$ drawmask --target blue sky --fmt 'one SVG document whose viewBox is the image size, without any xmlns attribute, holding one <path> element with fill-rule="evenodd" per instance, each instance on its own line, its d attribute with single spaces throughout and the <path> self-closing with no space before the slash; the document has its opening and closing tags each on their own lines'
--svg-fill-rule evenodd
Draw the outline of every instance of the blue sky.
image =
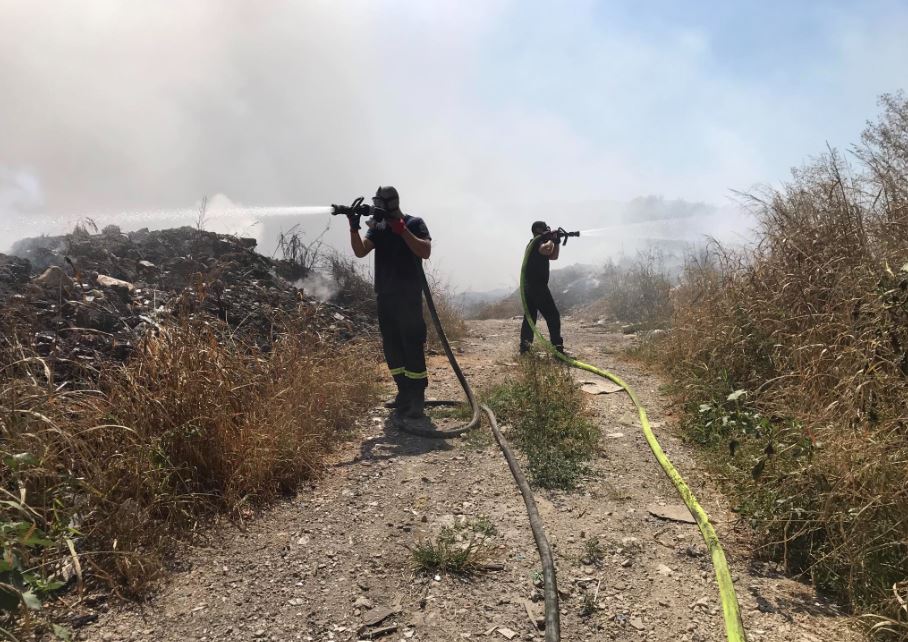
<svg viewBox="0 0 908 642">
<path fill-rule="evenodd" d="M 908 88 L 908 3 L 880 0 L 861 2 L 554 2 L 510 0 L 318 0 L 250 3 L 237 0 L 196 0 L 191 3 L 125 3 L 115 0 L 0 2 L 0 234 L 45 231 L 35 213 L 89 213 L 113 219 L 118 211 L 192 206 L 204 195 L 222 194 L 237 204 L 312 205 L 347 200 L 389 182 L 399 186 L 407 209 L 425 216 L 438 241 L 437 263 L 469 288 L 499 272 L 511 274 L 511 254 L 519 254 L 528 218 L 540 213 L 569 225 L 578 203 L 600 202 L 604 223 L 633 198 L 655 195 L 720 207 L 703 231 L 738 226 L 731 192 L 784 181 L 790 170 L 831 144 L 843 148 L 857 142 L 866 121 L 876 116 L 878 94 Z M 605 257 L 617 243 L 577 248 L 584 261 Z M 482 258 L 461 268 L 464 246 Z"/>
<path fill-rule="evenodd" d="M 619 150 L 621 158 L 646 170 L 684 175 L 693 167 L 718 175 L 708 184 L 686 194 L 683 186 L 674 187 L 672 195 L 716 199 L 723 191 L 786 178 L 789 168 L 830 144 L 845 146 L 857 141 L 866 120 L 875 116 L 877 94 L 903 89 L 908 82 L 908 3 L 886 2 L 684 2 L 566 3 L 573 8 L 569 13 L 552 3 L 523 2 L 501 15 L 495 28 L 486 35 L 481 76 L 482 96 L 491 104 L 506 104 L 556 114 L 601 150 Z"/>
</svg>

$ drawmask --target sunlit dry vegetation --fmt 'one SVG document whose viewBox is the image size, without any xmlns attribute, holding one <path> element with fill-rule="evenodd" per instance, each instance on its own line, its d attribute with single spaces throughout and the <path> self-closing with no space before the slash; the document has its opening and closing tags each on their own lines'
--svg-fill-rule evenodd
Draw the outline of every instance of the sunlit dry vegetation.
<svg viewBox="0 0 908 642">
<path fill-rule="evenodd" d="M 365 347 L 355 342 L 339 344 L 307 334 L 305 318 L 290 323 L 267 352 L 230 338 L 221 327 L 201 321 L 166 325 L 146 337 L 128 363 L 107 367 L 92 390 L 57 385 L 51 367 L 11 338 L 4 341 L 0 379 L 0 493 L 0 526 L 5 566 L 0 569 L 0 597 L 4 611 L 16 611 L 18 602 L 35 607 L 41 594 L 87 577 L 129 595 L 140 594 L 159 576 L 172 545 L 218 513 L 244 520 L 258 506 L 295 490 L 300 483 L 319 474 L 325 454 L 344 436 L 376 393 L 377 370 Z"/>
<path fill-rule="evenodd" d="M 602 276 L 604 293 L 603 299 L 608 310 L 619 322 L 633 324 L 645 329 L 660 328 L 667 326 L 671 319 L 670 293 L 673 280 L 663 261 L 663 257 L 656 251 L 652 250 L 647 252 L 642 252 L 628 265 L 617 265 L 611 262 L 605 265 Z"/>
<path fill-rule="evenodd" d="M 711 447 L 740 494 L 741 510 L 763 535 L 764 552 L 783 562 L 790 571 L 808 574 L 821 589 L 833 592 L 861 611 L 881 614 L 870 622 L 880 634 L 908 640 L 908 318 L 908 100 L 903 96 L 883 96 L 881 120 L 867 127 L 861 144 L 846 154 L 831 150 L 795 172 L 791 181 L 780 189 L 748 198 L 759 220 L 759 242 L 748 251 L 734 251 L 715 245 L 688 262 L 674 297 L 674 329 L 659 351 L 689 404 L 691 435 Z"/>
</svg>

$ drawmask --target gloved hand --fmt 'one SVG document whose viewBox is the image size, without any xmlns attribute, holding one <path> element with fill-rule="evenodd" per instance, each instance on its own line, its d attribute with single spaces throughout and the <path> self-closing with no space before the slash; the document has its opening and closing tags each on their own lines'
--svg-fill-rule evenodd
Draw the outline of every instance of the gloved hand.
<svg viewBox="0 0 908 642">
<path fill-rule="evenodd" d="M 350 226 L 350 231 L 356 231 L 361 229 L 361 225 L 360 222 L 361 218 L 361 214 L 357 212 L 354 212 L 347 214 L 347 216 Z"/>
<path fill-rule="evenodd" d="M 406 225 L 403 218 L 388 218 L 388 224 L 392 232 L 397 235 L 401 235 L 406 227 Z"/>
</svg>

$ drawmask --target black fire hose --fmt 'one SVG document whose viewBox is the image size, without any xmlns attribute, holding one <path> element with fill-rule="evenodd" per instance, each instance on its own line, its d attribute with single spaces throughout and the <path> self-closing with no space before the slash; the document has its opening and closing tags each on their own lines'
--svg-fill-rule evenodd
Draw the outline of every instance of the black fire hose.
<svg viewBox="0 0 908 642">
<path fill-rule="evenodd" d="M 488 417 L 494 437 L 503 453 L 524 501 L 533 535 L 540 557 L 543 569 L 545 617 L 545 642 L 560 642 L 560 611 L 555 569 L 553 557 L 535 501 L 532 491 L 513 454 L 499 429 L 495 415 L 489 407 L 484 405 L 481 409 Z M 427 429 L 401 421 L 396 424 L 401 431 L 418 436 L 433 438 L 450 438 L 458 436 L 480 425 L 480 408 L 451 348 L 438 315 L 425 274 L 420 266 L 423 289 L 428 309 L 439 338 L 449 362 L 459 381 L 473 412 L 472 418 L 468 424 L 452 429 L 443 431 Z M 427 401 L 427 406 L 444 406 L 457 405 L 461 402 L 446 400 Z"/>
<path fill-rule="evenodd" d="M 560 621 L 559 602 L 554 562 L 550 546 L 545 534 L 532 491 L 509 447 L 500 433 L 495 416 L 488 406 L 483 405 L 482 408 L 488 416 L 493 433 L 507 461 L 509 467 L 523 497 L 533 534 L 543 567 L 545 617 L 545 642 L 560 642 Z"/>
<path fill-rule="evenodd" d="M 405 421 L 398 422 L 398 427 L 404 432 L 418 436 L 432 438 L 451 438 L 459 436 L 478 426 L 481 418 L 479 405 L 477 404 L 471 388 L 458 364 L 440 321 L 429 286 L 421 265 L 420 266 L 420 274 L 422 281 L 422 287 L 428 309 L 442 346 L 452 368 L 466 396 L 473 413 L 470 421 L 463 426 L 443 431 L 424 428 Z M 425 402 L 427 406 L 448 406 L 457 405 L 461 402 L 447 400 L 434 400 Z"/>
</svg>

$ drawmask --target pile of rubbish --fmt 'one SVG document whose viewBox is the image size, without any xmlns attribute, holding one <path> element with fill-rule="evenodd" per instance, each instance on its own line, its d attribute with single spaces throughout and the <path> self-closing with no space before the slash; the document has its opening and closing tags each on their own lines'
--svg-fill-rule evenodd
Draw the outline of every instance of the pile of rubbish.
<svg viewBox="0 0 908 642">
<path fill-rule="evenodd" d="M 313 299 L 297 286 L 306 269 L 293 261 L 271 259 L 255 252 L 256 241 L 186 227 L 156 231 L 144 229 L 125 234 L 113 225 L 94 235 L 79 227 L 71 234 L 55 237 L 45 236 L 18 241 L 13 248 L 14 256 L 0 255 L 0 333 L 12 337 L 53 364 L 57 376 L 66 379 L 97 369 L 109 360 L 125 361 L 145 334 L 169 322 L 207 322 L 232 339 L 245 341 L 267 351 L 280 333 L 297 331 L 311 333 L 323 339 L 341 341 L 373 333 L 376 323 L 366 313 Z"/>
</svg>

